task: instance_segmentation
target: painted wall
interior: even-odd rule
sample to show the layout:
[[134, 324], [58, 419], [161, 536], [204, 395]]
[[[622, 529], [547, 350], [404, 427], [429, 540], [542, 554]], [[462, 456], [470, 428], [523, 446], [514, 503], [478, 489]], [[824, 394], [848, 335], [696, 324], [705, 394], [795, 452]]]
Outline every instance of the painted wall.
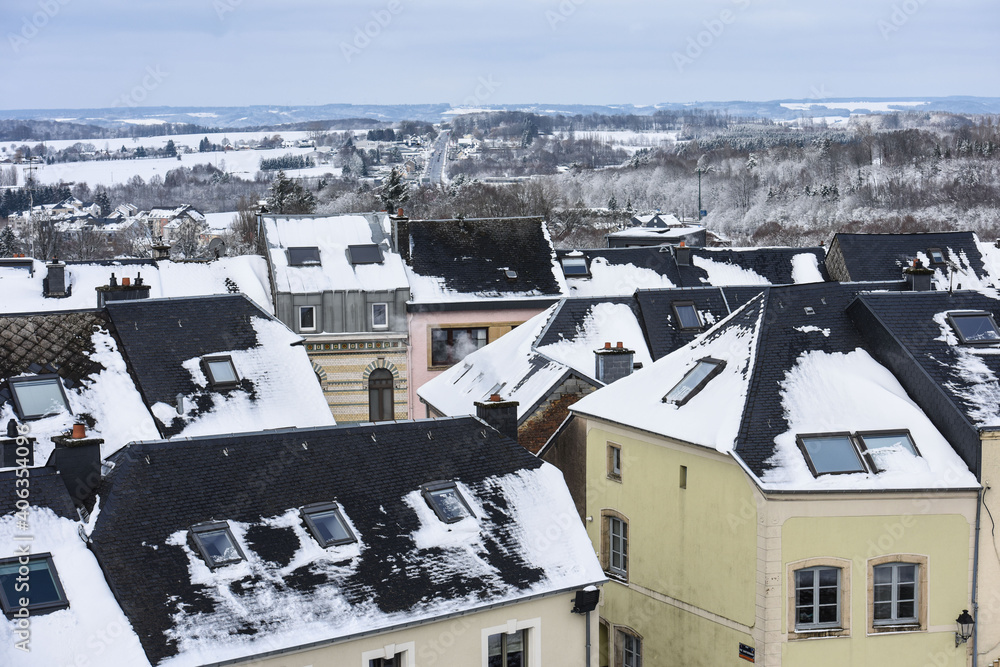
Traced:
[[978, 613], [977, 631], [979, 656], [976, 664], [980, 667], [991, 666], [1000, 658], [1000, 527], [995, 527], [995, 523], [1000, 523], [1000, 431], [982, 432], [982, 473], [981, 478], [985, 491], [981, 513], [981, 526], [979, 546]]
[[[384, 657], [384, 647], [394, 644], [393, 651], [407, 651], [402, 667], [486, 667], [485, 641], [488, 635], [506, 631], [507, 627], [515, 629], [527, 628], [529, 648], [528, 665], [532, 667], [579, 667], [586, 663], [586, 616], [572, 613], [574, 593], [567, 593], [418, 626], [274, 658], [241, 663], [258, 667], [369, 667], [369, 658]], [[591, 613], [592, 652], [591, 665], [597, 665], [598, 613]]]

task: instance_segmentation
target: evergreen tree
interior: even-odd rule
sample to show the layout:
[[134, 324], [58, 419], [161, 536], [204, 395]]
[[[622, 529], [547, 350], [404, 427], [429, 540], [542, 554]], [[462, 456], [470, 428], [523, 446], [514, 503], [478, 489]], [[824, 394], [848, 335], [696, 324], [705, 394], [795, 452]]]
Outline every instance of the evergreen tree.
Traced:
[[607, 207], [611, 211], [618, 211], [619, 205], [616, 196], [612, 194], [608, 201]]
[[176, 157], [177, 153], [176, 147], [173, 140], [168, 140], [165, 149], [165, 154], [170, 157]]
[[212, 150], [212, 145], [207, 136], [199, 142], [199, 152], [208, 152]]
[[409, 189], [408, 185], [402, 178], [400, 173], [397, 169], [393, 168], [389, 176], [383, 184], [379, 193], [379, 198], [387, 210], [391, 213], [404, 204], [409, 198]]
[[18, 250], [18, 241], [13, 231], [12, 227], [8, 225], [0, 233], [0, 257], [12, 257]]
[[630, 215], [634, 213], [634, 209], [632, 203], [630, 199], [628, 199], [627, 202], [625, 210], [626, 213], [630, 214]]
[[297, 182], [288, 179], [283, 171], [279, 171], [269, 191], [267, 201], [267, 208], [274, 213], [301, 214], [309, 214], [315, 210], [316, 202], [314, 195]]
[[94, 197], [94, 202], [100, 206], [102, 216], [105, 217], [111, 212], [111, 204], [110, 199], [106, 191], [102, 189], [97, 192]]

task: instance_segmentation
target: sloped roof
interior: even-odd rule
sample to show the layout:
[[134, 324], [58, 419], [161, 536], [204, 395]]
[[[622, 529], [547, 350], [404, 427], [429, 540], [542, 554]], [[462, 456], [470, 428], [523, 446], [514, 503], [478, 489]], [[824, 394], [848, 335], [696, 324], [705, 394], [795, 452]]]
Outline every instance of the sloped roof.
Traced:
[[[499, 218], [493, 219], [437, 220], [409, 220], [410, 255], [407, 266], [414, 303], [496, 298], [557, 297], [565, 294], [561, 270], [555, 262], [555, 253], [542, 218]], [[507, 278], [505, 270], [516, 271], [516, 278]]]
[[[102, 502], [91, 545], [121, 606], [133, 624], [152, 663], [176, 665], [202, 664], [429, 620], [448, 614], [601, 582], [605, 579], [559, 472], [476, 419], [466, 418], [249, 434], [174, 442], [137, 443], [115, 456], [116, 466], [100, 490]], [[210, 571], [189, 544], [188, 527], [209, 520], [227, 522], [250, 560]], [[359, 543], [321, 549], [303, 526], [298, 510], [308, 503], [337, 501]], [[455, 481], [476, 516], [445, 527], [420, 495], [420, 485], [437, 480]], [[559, 538], [541, 540], [547, 529]]]
[[[48, 508], [57, 516], [75, 521], [79, 518], [75, 506], [62, 478], [54, 467], [31, 468], [30, 475], [30, 501], [32, 506]], [[15, 470], [0, 471], [0, 517], [15, 514], [18, 510], [17, 506], [16, 481], [18, 477]]]
[[835, 234], [834, 243], [838, 244], [851, 281], [883, 281], [900, 280], [903, 268], [910, 265], [914, 259], [920, 259], [924, 266], [930, 266], [928, 252], [930, 248], [940, 248], [945, 254], [945, 258], [960, 265], [967, 264], [969, 271], [981, 279], [987, 278], [987, 274], [974, 232], [959, 231], [909, 234]]

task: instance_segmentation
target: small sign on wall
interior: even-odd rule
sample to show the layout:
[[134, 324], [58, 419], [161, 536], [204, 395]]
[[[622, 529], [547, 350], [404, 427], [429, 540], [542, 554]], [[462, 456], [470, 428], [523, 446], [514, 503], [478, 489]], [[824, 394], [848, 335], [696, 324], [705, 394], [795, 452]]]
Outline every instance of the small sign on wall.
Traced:
[[752, 663], [755, 663], [755, 648], [741, 643], [739, 645], [739, 657]]

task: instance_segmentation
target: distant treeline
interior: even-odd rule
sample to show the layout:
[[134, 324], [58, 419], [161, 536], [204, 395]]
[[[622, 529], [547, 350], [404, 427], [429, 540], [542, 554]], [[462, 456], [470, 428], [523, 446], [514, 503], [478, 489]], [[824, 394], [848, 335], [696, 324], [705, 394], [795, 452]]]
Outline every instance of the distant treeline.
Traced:
[[260, 169], [263, 171], [269, 171], [303, 169], [314, 166], [314, 161], [310, 158], [300, 155], [287, 154], [283, 156], [274, 158], [264, 158], [260, 160]]

